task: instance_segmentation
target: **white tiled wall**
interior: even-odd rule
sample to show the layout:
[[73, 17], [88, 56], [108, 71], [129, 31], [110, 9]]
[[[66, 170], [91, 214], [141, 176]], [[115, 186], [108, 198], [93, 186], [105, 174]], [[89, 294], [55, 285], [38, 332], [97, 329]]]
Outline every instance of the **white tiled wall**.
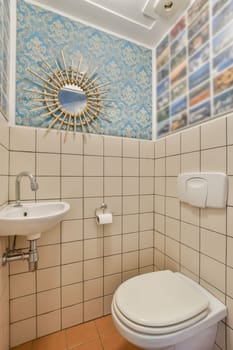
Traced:
[[[124, 280], [140, 273], [164, 268], [182, 272], [197, 281], [228, 305], [229, 313], [226, 323], [222, 321], [218, 332], [216, 349], [229, 350], [233, 348], [232, 314], [233, 304], [233, 261], [231, 256], [233, 247], [233, 182], [232, 177], [233, 117], [228, 116], [153, 142], [91, 135], [84, 138], [78, 133], [74, 139], [72, 134], [64, 144], [63, 137], [54, 131], [44, 137], [44, 130], [18, 127], [10, 128], [9, 195], [11, 202], [15, 199], [14, 189], [15, 175], [22, 170], [29, 170], [37, 176], [40, 188], [36, 194], [32, 193], [27, 178], [22, 183], [22, 200], [65, 200], [71, 204], [71, 210], [64, 221], [48, 233], [44, 233], [38, 242], [40, 258], [38, 271], [32, 273], [27, 271], [27, 262], [15, 262], [10, 265], [10, 316], [11, 342], [12, 346], [109, 313], [112, 295], [117, 286]], [[229, 186], [228, 205], [226, 209], [199, 209], [181, 203], [177, 197], [176, 178], [180, 171], [201, 171], [226, 171], [229, 176]], [[95, 220], [95, 210], [103, 201], [107, 203], [109, 209], [114, 215], [113, 225], [97, 226]], [[27, 242], [21, 237], [17, 243], [19, 247], [27, 248]]]
[[[2, 267], [0, 262], [0, 326], [0, 350], [9, 350], [9, 289], [8, 270], [8, 266]], [[8, 176], [9, 140], [9, 129], [6, 121], [0, 112], [0, 185], [0, 206], [4, 205], [8, 200]], [[0, 238], [0, 258], [4, 252], [7, 245], [7, 238]]]
[[[109, 313], [112, 294], [117, 286], [124, 280], [136, 274], [153, 270], [153, 231], [154, 155], [154, 144], [150, 141], [142, 141], [103, 136], [89, 135], [84, 138], [81, 134], [69, 135], [65, 144], [59, 132], [51, 131], [45, 138], [45, 130], [29, 128], [14, 127], [10, 129], [10, 162], [9, 193], [10, 201], [15, 200], [15, 177], [21, 170], [28, 170], [37, 176], [39, 188], [36, 194], [30, 190], [28, 179], [23, 179], [21, 186], [22, 200], [64, 200], [70, 203], [71, 209], [63, 222], [48, 233], [44, 233], [38, 243], [40, 259], [37, 272], [28, 272], [26, 262], [16, 262], [10, 264], [10, 302], [11, 346], [13, 346], [56, 331]], [[113, 225], [96, 226], [95, 211], [104, 201], [113, 215]], [[27, 242], [21, 237], [17, 242], [18, 247], [27, 248]]]
[[[216, 349], [233, 350], [232, 312], [233, 298], [233, 228], [233, 195], [233, 182], [232, 178], [233, 160], [232, 154], [233, 134], [233, 116], [221, 118], [156, 141], [155, 146], [155, 222], [154, 253], [155, 269], [171, 269], [175, 271], [180, 271], [198, 282], [229, 306], [227, 321], [221, 323], [218, 333]], [[228, 202], [226, 209], [199, 209], [180, 202], [177, 198], [175, 186], [177, 173], [188, 171], [219, 171], [227, 173], [229, 181]]]

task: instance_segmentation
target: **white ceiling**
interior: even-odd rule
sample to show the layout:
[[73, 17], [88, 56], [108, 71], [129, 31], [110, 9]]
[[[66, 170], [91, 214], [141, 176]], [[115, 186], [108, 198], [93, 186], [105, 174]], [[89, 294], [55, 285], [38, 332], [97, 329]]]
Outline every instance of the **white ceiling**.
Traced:
[[154, 4], [164, 2], [167, 0], [64, 0], [27, 0], [28, 2], [40, 5], [47, 8], [72, 17], [83, 22], [138, 43], [148, 47], [155, 47], [157, 43], [172, 25], [180, 16], [184, 10], [191, 2], [191, 0], [173, 0], [176, 11], [170, 20], [163, 18], [156, 14], [156, 19], [147, 16], [143, 14], [143, 10], [146, 5], [149, 5], [149, 8], [153, 9]]

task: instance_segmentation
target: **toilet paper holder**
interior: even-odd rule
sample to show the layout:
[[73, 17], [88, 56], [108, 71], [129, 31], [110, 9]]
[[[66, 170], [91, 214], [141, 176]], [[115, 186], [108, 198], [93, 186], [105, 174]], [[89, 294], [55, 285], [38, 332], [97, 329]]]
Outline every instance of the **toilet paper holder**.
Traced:
[[113, 222], [113, 214], [108, 211], [106, 211], [107, 207], [108, 206], [104, 203], [102, 203], [100, 207], [96, 209], [95, 214], [96, 212], [96, 221], [97, 225], [101, 225], [112, 224]]
[[101, 213], [105, 213], [105, 211], [107, 208], [107, 204], [103, 203], [102, 203], [100, 207], [96, 209], [95, 213], [96, 215], [97, 216], [101, 211]]

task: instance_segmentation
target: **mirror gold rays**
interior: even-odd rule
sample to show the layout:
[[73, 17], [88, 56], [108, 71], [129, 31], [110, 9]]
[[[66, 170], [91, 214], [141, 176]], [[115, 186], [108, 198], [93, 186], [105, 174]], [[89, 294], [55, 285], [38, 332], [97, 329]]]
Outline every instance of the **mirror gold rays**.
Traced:
[[32, 112], [38, 112], [42, 111], [42, 117], [46, 118], [51, 116], [52, 120], [48, 127], [48, 132], [52, 127], [61, 130], [66, 130], [65, 141], [69, 130], [75, 133], [80, 127], [82, 132], [95, 132], [100, 129], [99, 122], [109, 122], [110, 115], [107, 110], [112, 107], [113, 100], [105, 97], [110, 92], [105, 88], [110, 83], [99, 83], [99, 79], [96, 68], [89, 74], [87, 69], [84, 71], [81, 70], [82, 59], [79, 60], [77, 67], [75, 67], [72, 60], [71, 65], [67, 65], [63, 51], [61, 51], [61, 64], [55, 59], [55, 70], [44, 58], [40, 67], [40, 74], [29, 68], [28, 71], [37, 79], [32, 81], [37, 87], [37, 89], [24, 89], [37, 97], [32, 98], [41, 105], [31, 109]]

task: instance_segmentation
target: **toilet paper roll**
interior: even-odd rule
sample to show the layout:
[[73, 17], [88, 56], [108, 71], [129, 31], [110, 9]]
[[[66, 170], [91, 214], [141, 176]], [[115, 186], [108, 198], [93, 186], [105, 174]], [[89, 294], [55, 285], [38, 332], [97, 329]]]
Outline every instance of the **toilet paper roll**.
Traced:
[[99, 214], [96, 216], [96, 220], [98, 225], [111, 224], [113, 220], [112, 215], [111, 213], [106, 213], [104, 214]]

